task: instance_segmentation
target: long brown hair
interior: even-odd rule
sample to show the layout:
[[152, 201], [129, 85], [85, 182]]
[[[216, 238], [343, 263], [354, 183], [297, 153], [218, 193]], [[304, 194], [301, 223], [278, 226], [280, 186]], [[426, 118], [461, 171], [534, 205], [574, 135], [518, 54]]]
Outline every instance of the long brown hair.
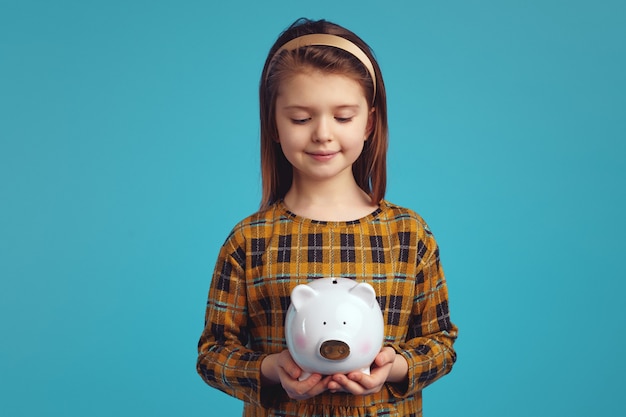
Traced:
[[[386, 155], [388, 143], [386, 92], [380, 69], [369, 46], [354, 33], [336, 24], [323, 20], [313, 21], [306, 19], [299, 19], [280, 35], [270, 50], [263, 69], [259, 88], [260, 106], [262, 194], [261, 208], [265, 208], [283, 198], [291, 186], [293, 174], [292, 167], [285, 157], [277, 140], [278, 134], [276, 123], [275, 106], [279, 84], [284, 79], [306, 69], [314, 68], [329, 73], [346, 75], [360, 83], [367, 99], [374, 109], [374, 121], [372, 130], [361, 154], [353, 166], [353, 174], [358, 185], [369, 195], [373, 202], [377, 203], [384, 198], [386, 187]], [[341, 36], [358, 46], [368, 57], [374, 68], [376, 79], [375, 98], [372, 79], [366, 67], [353, 55], [341, 49], [325, 46], [309, 46], [290, 51], [282, 51], [275, 57], [276, 52], [287, 42], [300, 36], [319, 33]]]

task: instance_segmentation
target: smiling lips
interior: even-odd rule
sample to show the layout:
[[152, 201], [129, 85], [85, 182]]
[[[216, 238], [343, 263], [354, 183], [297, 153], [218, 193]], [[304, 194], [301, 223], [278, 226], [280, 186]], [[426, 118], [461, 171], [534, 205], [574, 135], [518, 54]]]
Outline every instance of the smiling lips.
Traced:
[[333, 157], [340, 152], [337, 152], [328, 151], [326, 152], [307, 152], [307, 156], [308, 155], [314, 159], [321, 162], [327, 161], [333, 158]]

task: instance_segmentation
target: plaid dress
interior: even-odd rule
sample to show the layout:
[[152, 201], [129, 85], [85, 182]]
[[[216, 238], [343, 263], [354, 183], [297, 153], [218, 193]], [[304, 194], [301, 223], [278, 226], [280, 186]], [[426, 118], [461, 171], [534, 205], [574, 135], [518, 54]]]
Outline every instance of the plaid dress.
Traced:
[[[383, 200], [378, 209], [366, 217], [351, 222], [328, 222], [305, 219], [291, 212], [280, 202], [243, 220], [232, 231], [221, 248], [210, 287], [205, 319], [205, 327], [198, 344], [197, 371], [206, 383], [244, 401], [243, 417], [360, 416], [422, 416], [422, 389], [450, 371], [456, 359], [453, 343], [457, 335], [457, 327], [450, 321], [447, 289], [436, 242], [422, 218], [412, 211]], [[384, 317], [386, 346], [390, 346], [406, 358], [408, 365], [408, 383], [400, 384], [387, 383], [379, 393], [363, 396], [326, 392], [308, 400], [296, 401], [289, 398], [280, 385], [261, 386], [260, 365], [265, 356], [286, 349], [284, 322], [291, 291], [295, 286], [322, 277], [344, 277], [371, 284], [374, 288]]]

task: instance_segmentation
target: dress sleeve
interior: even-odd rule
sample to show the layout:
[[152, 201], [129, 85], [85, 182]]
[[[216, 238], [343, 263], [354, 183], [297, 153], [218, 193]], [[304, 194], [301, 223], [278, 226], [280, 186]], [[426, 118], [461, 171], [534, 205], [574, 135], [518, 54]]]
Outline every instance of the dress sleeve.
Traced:
[[205, 326], [198, 344], [197, 372], [207, 384], [241, 400], [259, 405], [261, 388], [260, 371], [261, 362], [266, 355], [251, 350], [247, 347], [249, 339], [247, 301], [245, 278], [246, 257], [245, 252], [245, 239], [233, 233], [221, 248], [211, 282], [205, 316]]
[[430, 232], [426, 227], [426, 243], [424, 255], [421, 259], [415, 281], [415, 287], [414, 298], [406, 341], [393, 346], [399, 354], [403, 355], [408, 363], [408, 384], [388, 384], [394, 396], [403, 397], [416, 393], [451, 371], [452, 367], [456, 360], [456, 354], [453, 348], [453, 344], [458, 335], [458, 328], [451, 322], [448, 304], [448, 292], [445, 278], [440, 262], [438, 245]]

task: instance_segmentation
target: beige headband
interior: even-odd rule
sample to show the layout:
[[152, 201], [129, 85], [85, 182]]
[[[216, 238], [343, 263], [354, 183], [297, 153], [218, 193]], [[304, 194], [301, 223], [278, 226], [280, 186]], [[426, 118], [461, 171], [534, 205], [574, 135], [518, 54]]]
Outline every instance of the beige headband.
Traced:
[[374, 68], [368, 56], [356, 45], [350, 41], [342, 37], [329, 34], [310, 34], [298, 37], [289, 41], [279, 48], [272, 59], [273, 60], [278, 54], [284, 50], [291, 51], [302, 47], [315, 45], [318, 46], [329, 46], [338, 48], [350, 53], [362, 62], [367, 69], [372, 79], [373, 87], [373, 100], [376, 96], [376, 80]]

